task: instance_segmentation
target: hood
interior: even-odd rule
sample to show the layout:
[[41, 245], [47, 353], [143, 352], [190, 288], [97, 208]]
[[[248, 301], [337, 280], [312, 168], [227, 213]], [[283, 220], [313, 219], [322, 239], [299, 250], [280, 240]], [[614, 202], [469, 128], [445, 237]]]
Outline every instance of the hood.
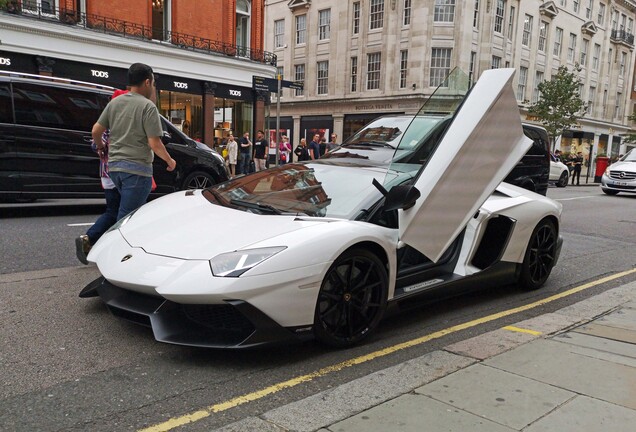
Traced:
[[609, 167], [611, 171], [625, 171], [636, 172], [636, 162], [630, 161], [619, 161], [610, 165]]
[[140, 208], [120, 229], [121, 234], [131, 246], [142, 248], [147, 253], [183, 259], [195, 259], [208, 260], [219, 254], [245, 248], [261, 241], [322, 222], [309, 220], [297, 220], [295, 216], [273, 215], [259, 215], [240, 210], [224, 207], [211, 203], [201, 195], [202, 191], [198, 190], [191, 194], [184, 192], [176, 192], [153, 201]]

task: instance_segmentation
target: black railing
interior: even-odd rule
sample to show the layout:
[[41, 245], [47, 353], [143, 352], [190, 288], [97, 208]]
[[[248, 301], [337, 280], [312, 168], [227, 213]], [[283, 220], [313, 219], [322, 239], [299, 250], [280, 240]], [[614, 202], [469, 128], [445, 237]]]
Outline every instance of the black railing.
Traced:
[[193, 35], [155, 28], [128, 21], [92, 14], [82, 13], [72, 10], [50, 7], [43, 3], [39, 5], [34, 1], [23, 0], [22, 3], [15, 1], [11, 1], [1, 9], [9, 13], [47, 21], [82, 27], [91, 30], [114, 35], [157, 43], [168, 43], [175, 47], [208, 54], [221, 54], [250, 60], [271, 65], [277, 65], [277, 56], [271, 52], [234, 45]]
[[624, 30], [613, 29], [611, 33], [611, 39], [621, 42], [623, 42], [629, 45], [633, 46], [634, 44], [634, 35]]

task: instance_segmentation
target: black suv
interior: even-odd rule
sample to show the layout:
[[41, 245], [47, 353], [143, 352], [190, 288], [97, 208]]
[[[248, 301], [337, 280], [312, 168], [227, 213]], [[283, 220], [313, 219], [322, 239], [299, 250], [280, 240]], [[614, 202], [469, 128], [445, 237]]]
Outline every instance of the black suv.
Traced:
[[[83, 198], [103, 197], [99, 173], [99, 159], [90, 144], [92, 127], [111, 97], [113, 89], [102, 86], [38, 76], [0, 73], [0, 199]], [[171, 156], [177, 161], [177, 168], [172, 172], [167, 172], [165, 162], [155, 157], [154, 176], [157, 188], [152, 195], [157, 196], [183, 189], [204, 188], [228, 179], [228, 173], [222, 157], [205, 145], [190, 139], [162, 117], [164, 133], [162, 139]]]

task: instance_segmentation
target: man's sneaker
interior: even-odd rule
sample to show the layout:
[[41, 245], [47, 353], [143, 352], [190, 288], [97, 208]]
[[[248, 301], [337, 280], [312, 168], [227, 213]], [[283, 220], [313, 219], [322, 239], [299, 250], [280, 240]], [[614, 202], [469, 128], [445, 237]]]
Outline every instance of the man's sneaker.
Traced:
[[91, 247], [89, 239], [87, 235], [81, 235], [75, 239], [76, 251], [76, 255], [79, 261], [87, 266], [88, 262], [87, 259], [87, 255], [90, 251]]

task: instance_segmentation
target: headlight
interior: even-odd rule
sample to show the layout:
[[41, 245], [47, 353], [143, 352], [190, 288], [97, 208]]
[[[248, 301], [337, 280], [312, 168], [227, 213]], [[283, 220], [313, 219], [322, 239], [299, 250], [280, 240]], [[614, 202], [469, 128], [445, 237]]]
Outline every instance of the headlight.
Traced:
[[210, 260], [211, 269], [214, 276], [227, 277], [238, 277], [248, 270], [254, 267], [274, 255], [286, 249], [286, 247], [269, 247], [262, 248], [243, 250], [222, 254], [217, 256]]
[[131, 212], [118, 221], [108, 229], [105, 233], [106, 233], [117, 230], [127, 223], [137, 210], [137, 209]]
[[611, 175], [610, 174], [610, 167], [607, 167], [604, 174], [607, 176]]

